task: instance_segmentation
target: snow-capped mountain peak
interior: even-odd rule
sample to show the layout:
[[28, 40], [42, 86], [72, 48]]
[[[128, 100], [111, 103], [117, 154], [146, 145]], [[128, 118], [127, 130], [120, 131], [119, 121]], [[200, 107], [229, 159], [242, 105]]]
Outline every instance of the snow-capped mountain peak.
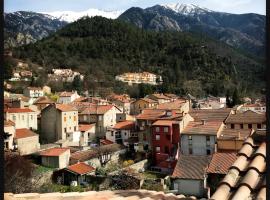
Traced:
[[43, 13], [44, 14], [48, 14], [62, 21], [72, 22], [77, 20], [82, 17], [87, 16], [91, 17], [96, 16], [100, 16], [112, 19], [115, 19], [125, 11], [120, 10], [118, 11], [106, 11], [92, 8], [85, 11], [78, 12], [72, 11], [59, 11]]
[[175, 3], [170, 3], [168, 4], [161, 4], [161, 6], [166, 7], [164, 8], [170, 9], [178, 13], [180, 13], [186, 15], [200, 14], [208, 12], [212, 12], [212, 11], [206, 8], [203, 8], [197, 5], [193, 4], [189, 4]]

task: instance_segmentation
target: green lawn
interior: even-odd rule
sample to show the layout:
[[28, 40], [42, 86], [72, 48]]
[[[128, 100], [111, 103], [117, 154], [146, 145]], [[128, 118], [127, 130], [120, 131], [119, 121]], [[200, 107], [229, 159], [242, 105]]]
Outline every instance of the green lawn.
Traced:
[[37, 172], [40, 173], [45, 173], [51, 171], [52, 171], [56, 168], [47, 167], [39, 165], [38, 165], [36, 169]]

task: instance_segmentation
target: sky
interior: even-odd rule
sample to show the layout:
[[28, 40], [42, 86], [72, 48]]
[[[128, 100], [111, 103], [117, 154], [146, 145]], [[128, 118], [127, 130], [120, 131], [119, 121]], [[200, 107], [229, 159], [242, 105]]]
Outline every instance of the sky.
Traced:
[[4, 0], [4, 12], [25, 11], [43, 12], [64, 11], [84, 11], [93, 8], [105, 10], [125, 10], [131, 7], [139, 7], [144, 8], [153, 6], [157, 4], [180, 3], [193, 4], [210, 9], [211, 10], [232, 13], [240, 14], [245, 13], [256, 13], [265, 15], [266, 11], [266, 0]]

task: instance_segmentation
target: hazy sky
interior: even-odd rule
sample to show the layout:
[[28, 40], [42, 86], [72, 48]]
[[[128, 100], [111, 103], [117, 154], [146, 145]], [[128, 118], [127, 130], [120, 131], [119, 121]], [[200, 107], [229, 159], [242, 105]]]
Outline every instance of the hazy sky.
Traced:
[[265, 15], [266, 11], [266, 0], [4, 0], [4, 12], [12, 12], [21, 10], [28, 11], [42, 12], [63, 11], [84, 11], [90, 8], [94, 8], [106, 10], [125, 10], [131, 7], [139, 7], [144, 8], [152, 6], [157, 4], [178, 3], [190, 3], [205, 7], [211, 10], [240, 14], [241, 13], [256, 13]]

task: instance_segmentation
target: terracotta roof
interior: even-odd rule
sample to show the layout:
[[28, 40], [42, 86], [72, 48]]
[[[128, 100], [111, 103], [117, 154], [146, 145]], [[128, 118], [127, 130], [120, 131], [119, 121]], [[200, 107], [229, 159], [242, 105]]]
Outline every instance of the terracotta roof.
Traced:
[[96, 169], [91, 166], [85, 163], [81, 162], [78, 163], [67, 167], [68, 170], [80, 175], [83, 175], [91, 172], [95, 170]]
[[8, 110], [7, 108], [5, 112], [12, 113], [23, 113], [34, 112], [36, 112], [28, 108], [8, 108]]
[[15, 126], [15, 123], [13, 121], [9, 120], [8, 121], [4, 120], [4, 126], [7, 127], [11, 126]]
[[69, 105], [70, 105], [78, 110], [79, 114], [80, 113], [86, 109], [86, 108], [95, 106], [96, 104], [88, 102], [76, 102], [74, 101], [68, 104]]
[[94, 106], [85, 108], [81, 113], [82, 114], [102, 114], [102, 115], [104, 114], [114, 107], [113, 105], [96, 105]]
[[144, 109], [141, 114], [137, 115], [136, 118], [137, 119], [153, 120], [154, 120], [165, 115], [166, 112], [164, 110], [148, 109]]
[[144, 97], [146, 98], [141, 98], [137, 100], [137, 101], [141, 100], [146, 102], [149, 103], [159, 103], [157, 101], [149, 98]]
[[100, 143], [103, 145], [108, 145], [113, 144], [115, 143], [107, 139], [100, 139]]
[[180, 156], [173, 172], [172, 177], [172, 178], [191, 179], [203, 180], [205, 176], [208, 164], [209, 164], [211, 157], [212, 156], [207, 156], [187, 155], [180, 155]]
[[172, 126], [172, 124], [177, 123], [177, 121], [169, 120], [159, 120], [155, 121], [152, 125], [153, 126]]
[[174, 100], [176, 101], [165, 103], [159, 104], [157, 107], [157, 109], [180, 109], [186, 101], [184, 100]]
[[55, 104], [56, 108], [57, 109], [63, 112], [78, 111], [77, 109], [70, 105], [66, 104]]
[[[231, 165], [227, 174], [224, 178], [219, 184], [218, 188], [212, 196], [211, 199], [225, 200], [226, 199], [260, 199], [266, 199], [266, 186], [265, 182], [266, 176], [266, 139], [266, 132], [264, 129], [264, 135], [262, 135], [262, 132], [258, 134], [255, 133], [245, 140], [242, 147], [238, 152], [236, 161]], [[259, 134], [261, 137], [257, 138]]]
[[236, 153], [214, 153], [212, 157], [211, 161], [207, 170], [207, 173], [222, 174], [227, 174], [229, 169], [233, 163], [234, 163], [237, 158]]
[[21, 128], [23, 129], [16, 129], [15, 138], [17, 139], [29, 137], [36, 136], [37, 136], [39, 135], [30, 130], [25, 128]]
[[130, 121], [126, 120], [128, 121], [119, 122], [116, 124], [115, 125], [113, 128], [115, 129], [130, 130], [135, 128], [135, 121]]
[[[224, 128], [221, 132], [219, 138], [217, 139], [222, 140], [231, 139], [244, 140], [250, 135], [253, 130], [247, 129], [236, 129]], [[240, 139], [239, 137], [240, 135]]]
[[215, 121], [223, 121], [227, 118], [231, 111], [232, 110], [227, 108], [225, 109], [214, 109], [196, 110], [194, 109], [189, 111], [189, 115], [190, 113], [191, 117], [193, 117], [195, 121], [199, 121], [203, 119], [206, 119], [208, 121], [214, 120]]
[[67, 151], [71, 151], [70, 150], [69, 148], [50, 148], [52, 149], [48, 149], [40, 152], [40, 155], [43, 156], [53, 156], [51, 157], [59, 156], [65, 152]]
[[95, 123], [91, 124], [79, 124], [79, 131], [83, 132], [87, 131], [92, 128], [95, 127]]
[[49, 104], [56, 103], [54, 101], [49, 98], [45, 96], [41, 97], [40, 97], [32, 104], [36, 105], [34, 104]]
[[264, 113], [262, 114], [254, 112], [250, 110], [243, 112], [239, 112], [235, 114], [230, 114], [228, 118], [226, 119], [225, 123], [246, 123], [244, 124], [253, 123], [265, 123], [266, 121], [266, 115]]
[[188, 124], [182, 132], [181, 134], [185, 135], [213, 135], [217, 136], [218, 131], [221, 126], [222, 126], [223, 122], [221, 121], [206, 121], [204, 125], [203, 126], [202, 122], [194, 122], [192, 121], [188, 123]]

